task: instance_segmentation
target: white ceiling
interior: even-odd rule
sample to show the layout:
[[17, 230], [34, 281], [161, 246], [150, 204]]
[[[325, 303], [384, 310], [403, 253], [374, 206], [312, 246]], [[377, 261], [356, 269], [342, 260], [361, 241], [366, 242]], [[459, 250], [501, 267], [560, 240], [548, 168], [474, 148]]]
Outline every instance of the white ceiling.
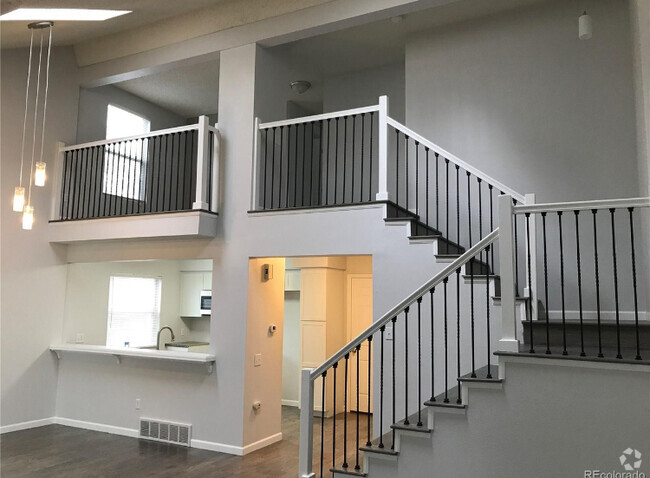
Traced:
[[160, 106], [186, 118], [207, 114], [212, 114], [218, 112], [219, 60], [205, 63], [196, 64], [168, 71], [115, 84], [115, 86]]
[[[1, 0], [0, 5], [0, 12], [5, 13], [20, 7], [43, 8], [85, 8], [127, 10], [132, 10], [132, 13], [101, 22], [56, 22], [53, 39], [55, 45], [69, 45], [110, 34], [140, 27], [170, 17], [217, 4], [225, 0], [46, 0]], [[16, 21], [0, 22], [0, 47], [5, 48], [15, 48], [29, 45], [29, 33], [27, 27], [28, 22]]]

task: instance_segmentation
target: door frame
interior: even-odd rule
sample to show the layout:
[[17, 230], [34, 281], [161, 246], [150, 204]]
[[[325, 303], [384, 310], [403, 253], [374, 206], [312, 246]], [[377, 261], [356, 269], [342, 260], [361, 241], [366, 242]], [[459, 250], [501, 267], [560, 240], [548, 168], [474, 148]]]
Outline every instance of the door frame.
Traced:
[[[373, 274], [369, 273], [351, 273], [347, 274], [346, 293], [346, 330], [347, 344], [351, 341], [353, 337], [351, 337], [351, 307], [352, 303], [351, 298], [352, 283], [353, 279], [368, 279], [373, 280]], [[372, 299], [373, 309], [373, 315], [372, 313], [370, 324], [374, 323], [374, 281], [373, 283]], [[349, 387], [349, 383], [345, 385]], [[348, 380], [351, 380], [351, 375]], [[352, 409], [349, 406], [348, 409]]]

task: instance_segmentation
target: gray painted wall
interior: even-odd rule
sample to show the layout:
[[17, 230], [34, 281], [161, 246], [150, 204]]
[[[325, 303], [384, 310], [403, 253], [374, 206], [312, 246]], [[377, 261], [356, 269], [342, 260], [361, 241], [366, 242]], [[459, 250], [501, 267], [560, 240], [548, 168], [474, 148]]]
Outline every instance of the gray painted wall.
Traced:
[[[76, 64], [72, 48], [53, 48], [51, 63], [51, 78], [49, 86], [48, 114], [45, 138], [45, 155], [50, 179], [44, 188], [33, 188], [32, 203], [36, 210], [33, 231], [21, 230], [21, 214], [12, 211], [11, 199], [14, 187], [18, 185], [21, 141], [28, 53], [28, 49], [4, 49], [1, 56], [2, 79], [1, 86], [1, 149], [2, 183], [0, 250], [2, 286], [0, 293], [1, 337], [1, 426], [52, 417], [55, 411], [55, 396], [57, 384], [57, 359], [47, 350], [51, 342], [60, 340], [66, 279], [65, 252], [64, 247], [51, 245], [47, 241], [47, 222], [50, 212], [53, 163], [55, 141], [60, 140], [72, 143], [75, 138], [77, 116], [78, 85]], [[29, 181], [29, 162], [32, 156], [26, 154], [24, 180]]]
[[108, 105], [112, 104], [147, 118], [151, 123], [151, 131], [185, 125], [188, 120], [176, 114], [111, 85], [91, 89], [81, 88], [79, 96], [78, 123], [77, 136], [76, 140], [77, 144], [105, 139], [106, 135], [106, 114]]

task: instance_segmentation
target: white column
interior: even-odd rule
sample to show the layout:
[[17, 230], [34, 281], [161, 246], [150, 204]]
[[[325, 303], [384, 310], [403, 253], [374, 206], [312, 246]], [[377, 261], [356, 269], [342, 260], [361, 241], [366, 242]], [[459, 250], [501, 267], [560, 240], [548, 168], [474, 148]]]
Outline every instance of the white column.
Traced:
[[299, 478], [314, 478], [316, 474], [312, 472], [313, 444], [313, 413], [314, 391], [314, 384], [311, 380], [310, 375], [313, 369], [302, 369], [301, 374], [300, 418], [299, 464]]
[[208, 170], [209, 164], [209, 122], [207, 116], [200, 116], [198, 120], [198, 135], [197, 158], [197, 170], [196, 193], [195, 200], [193, 204], [193, 209], [199, 209], [208, 210], [209, 206], [207, 202], [207, 195], [209, 184]]
[[259, 117], [256, 117], [254, 123], [254, 140], [252, 162], [251, 187], [251, 197], [250, 210], [252, 211], [256, 210], [259, 206], [259, 160], [260, 148], [261, 132], [259, 126], [261, 122]]
[[210, 209], [213, 213], [218, 213], [221, 190], [220, 189], [220, 172], [221, 164], [220, 160], [221, 144], [221, 137], [217, 123], [213, 131], [214, 137], [212, 156], [212, 172], [210, 180], [210, 186], [212, 189]]
[[387, 120], [389, 109], [388, 96], [382, 96], [379, 98], [378, 133], [378, 191], [376, 195], [376, 200], [391, 200], [388, 190], [388, 127]]
[[62, 150], [66, 145], [62, 142], [57, 142], [55, 146], [55, 161], [52, 169], [53, 173], [51, 194], [52, 196], [50, 218], [53, 221], [61, 219], [60, 214], [62, 198], [62, 184], [64, 161], [65, 154]]
[[[525, 269], [526, 275], [524, 285], [524, 295], [530, 299], [531, 303], [531, 314], [532, 320], [536, 320], [538, 317], [537, 274], [537, 270], [536, 221], [536, 215], [531, 213], [530, 220], [530, 236], [529, 240], [530, 246], [530, 272], [528, 269], [528, 241], [526, 242], [525, 253]], [[534, 205], [536, 202], [536, 197], [534, 193], [525, 195], [525, 205]], [[528, 286], [528, 274], [530, 274], [530, 289]], [[527, 240], [525, 235], [523, 240]]]
[[498, 212], [500, 273], [501, 279], [501, 308], [502, 336], [499, 342], [499, 350], [504, 351], [518, 352], [517, 326], [516, 322], [517, 318], [515, 312], [514, 250], [513, 229], [513, 210], [512, 197], [508, 195], [500, 195], [497, 200]]

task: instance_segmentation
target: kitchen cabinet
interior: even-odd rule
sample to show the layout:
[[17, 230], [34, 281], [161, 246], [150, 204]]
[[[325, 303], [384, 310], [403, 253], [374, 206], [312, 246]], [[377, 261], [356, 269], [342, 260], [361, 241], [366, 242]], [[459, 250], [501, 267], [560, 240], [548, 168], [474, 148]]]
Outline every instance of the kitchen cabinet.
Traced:
[[300, 291], [300, 269], [286, 269], [285, 272], [285, 291]]
[[212, 282], [212, 272], [194, 271], [189, 272], [181, 272], [180, 277], [180, 298], [179, 315], [182, 317], [201, 317], [200, 300], [201, 290], [211, 290]]

